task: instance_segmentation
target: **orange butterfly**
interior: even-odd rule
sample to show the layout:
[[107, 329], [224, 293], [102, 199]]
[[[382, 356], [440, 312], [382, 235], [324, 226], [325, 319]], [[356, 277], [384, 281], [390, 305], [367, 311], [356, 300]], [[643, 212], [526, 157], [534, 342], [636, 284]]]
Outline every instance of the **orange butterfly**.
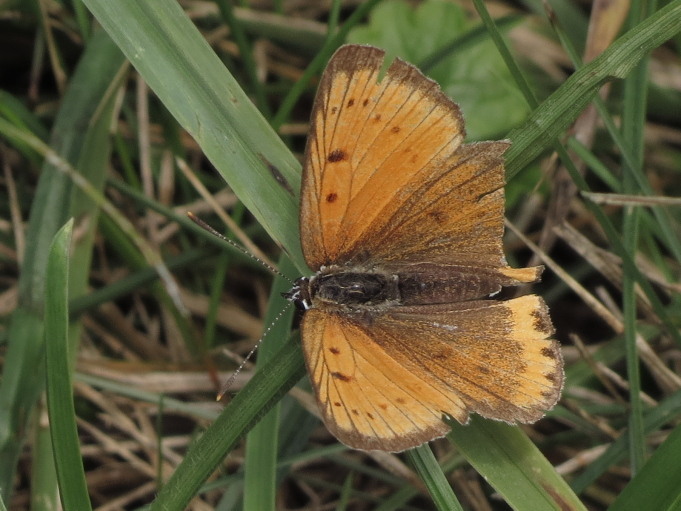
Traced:
[[554, 330], [544, 300], [534, 294], [506, 301], [487, 300], [503, 287], [538, 281], [542, 267], [518, 269], [507, 267], [502, 248], [504, 204], [504, 171], [502, 155], [509, 145], [507, 141], [464, 144], [464, 122], [458, 106], [416, 68], [398, 59], [381, 75], [384, 52], [374, 47], [347, 45], [336, 51], [323, 74], [313, 109], [302, 182], [300, 222], [303, 253], [315, 276], [299, 279], [286, 297], [305, 310], [301, 327], [304, 355], [325, 425], [344, 445], [363, 450], [403, 451], [442, 436], [450, 430], [442, 416], [466, 423], [471, 412], [510, 423], [529, 423], [537, 420], [560, 399], [564, 369], [558, 343], [550, 338]]

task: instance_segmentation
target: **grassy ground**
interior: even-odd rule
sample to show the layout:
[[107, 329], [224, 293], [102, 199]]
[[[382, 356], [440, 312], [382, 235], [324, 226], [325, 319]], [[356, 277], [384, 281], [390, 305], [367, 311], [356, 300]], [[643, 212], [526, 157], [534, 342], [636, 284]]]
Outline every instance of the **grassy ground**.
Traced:
[[[89, 0], [82, 2], [6, 2], [0, 9], [0, 150], [2, 157], [0, 235], [0, 364], [0, 509], [53, 509], [60, 497], [65, 509], [298, 509], [614, 509], [678, 509], [681, 485], [681, 329], [681, 214], [681, 98], [679, 44], [681, 1], [625, 4], [552, 2], [548, 13], [539, 2], [354, 2], [323, 7], [317, 2], [279, 2], [232, 8], [230, 2]], [[330, 55], [343, 41], [374, 44], [419, 66], [463, 107], [470, 140], [509, 138], [514, 144], [507, 154], [507, 257], [513, 266], [545, 264], [544, 282], [532, 288], [548, 301], [565, 360], [567, 381], [559, 405], [533, 426], [513, 427], [477, 418], [429, 445], [399, 455], [353, 451], [337, 443], [318, 421], [296, 334], [289, 329], [293, 314], [278, 294], [291, 284], [192, 223], [185, 214], [191, 211], [293, 279], [306, 271], [299, 244], [298, 209], [301, 158], [316, 81]], [[223, 403], [214, 402], [216, 393], [261, 336], [264, 325], [273, 325], [254, 359], [235, 378]]]

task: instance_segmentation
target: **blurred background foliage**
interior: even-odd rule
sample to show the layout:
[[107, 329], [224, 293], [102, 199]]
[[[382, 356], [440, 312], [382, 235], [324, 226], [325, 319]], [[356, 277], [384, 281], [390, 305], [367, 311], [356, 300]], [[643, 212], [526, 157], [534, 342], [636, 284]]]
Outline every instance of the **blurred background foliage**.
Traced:
[[[681, 2], [445, 1], [294, 2], [35, 0], [0, 4], [0, 209], [0, 509], [70, 509], [328, 509], [676, 509], [681, 485], [680, 272], [681, 64], [679, 57]], [[337, 443], [317, 420], [295, 334], [288, 335], [293, 314], [279, 294], [291, 284], [187, 220], [189, 210], [292, 279], [306, 271], [298, 240], [297, 201], [301, 159], [316, 82], [329, 56], [343, 42], [373, 44], [418, 66], [462, 106], [469, 140], [510, 138], [514, 144], [508, 158], [506, 254], [513, 265], [545, 264], [544, 282], [533, 288], [549, 302], [566, 362], [567, 380], [562, 402], [539, 423], [518, 429], [477, 419], [428, 447], [400, 455], [354, 452]], [[269, 326], [273, 324], [259, 352], [234, 379], [226, 404], [214, 402], [218, 391]]]

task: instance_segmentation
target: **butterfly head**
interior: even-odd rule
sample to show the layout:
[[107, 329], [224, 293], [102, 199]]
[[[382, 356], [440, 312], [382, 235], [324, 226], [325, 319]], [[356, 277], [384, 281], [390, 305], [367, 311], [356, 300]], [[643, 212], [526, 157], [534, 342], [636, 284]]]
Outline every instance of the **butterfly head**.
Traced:
[[282, 297], [294, 303], [297, 309], [304, 311], [310, 309], [312, 306], [312, 282], [315, 278], [314, 276], [312, 277], [301, 277], [295, 280], [294, 285], [288, 292], [282, 293]]

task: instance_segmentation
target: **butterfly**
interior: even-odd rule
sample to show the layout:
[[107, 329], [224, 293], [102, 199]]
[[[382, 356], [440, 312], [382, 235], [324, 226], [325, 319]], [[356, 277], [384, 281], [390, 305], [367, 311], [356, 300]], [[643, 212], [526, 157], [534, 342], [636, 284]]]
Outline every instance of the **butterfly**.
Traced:
[[403, 451], [444, 435], [451, 430], [442, 418], [451, 418], [465, 425], [471, 413], [513, 424], [537, 422], [560, 398], [564, 375], [561, 355], [545, 301], [533, 294], [505, 301], [489, 299], [503, 288], [538, 281], [543, 267], [513, 269], [507, 265], [502, 248], [504, 208], [504, 153], [510, 142], [502, 141], [464, 144], [464, 122], [459, 107], [415, 67], [397, 58], [384, 70], [384, 51], [370, 46], [346, 45], [335, 52], [322, 76], [313, 108], [302, 177], [300, 218], [302, 250], [306, 261], [315, 274], [298, 279], [286, 297], [302, 309], [301, 336], [304, 356], [323, 421], [331, 433], [347, 446], [362, 450]]

